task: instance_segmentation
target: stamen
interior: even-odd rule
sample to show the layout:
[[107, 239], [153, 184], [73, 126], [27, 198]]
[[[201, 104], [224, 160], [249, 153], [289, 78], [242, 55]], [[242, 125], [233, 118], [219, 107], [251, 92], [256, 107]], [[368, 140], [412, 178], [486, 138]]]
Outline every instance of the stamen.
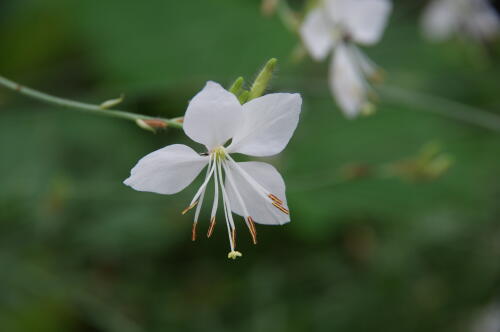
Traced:
[[249, 228], [252, 238], [254, 244], [257, 244], [257, 234], [254, 221], [252, 217], [250, 216], [248, 216], [247, 219], [249, 227]]
[[207, 171], [207, 174], [204, 181], [196, 193], [191, 202], [191, 204], [194, 204], [194, 202], [199, 200], [200, 196], [204, 191], [205, 190], [208, 183], [211, 178], [212, 175], [215, 170], [215, 163], [216, 165], [215, 161], [210, 168], [210, 163], [209, 163]]
[[197, 222], [193, 222], [192, 229], [192, 241], [195, 241], [196, 239], [196, 232]]
[[272, 200], [279, 204], [279, 205], [283, 205], [283, 201], [276, 196], [272, 194], [269, 194], [268, 197]]
[[228, 195], [225, 189], [225, 184], [222, 175], [221, 165], [219, 163], [218, 167], [219, 173], [219, 179], [223, 200], [223, 204], [226, 208], [227, 215], [227, 219], [231, 228], [231, 229], [235, 229], [235, 226], [234, 221], [232, 216], [232, 212], [230, 200]]
[[277, 203], [273, 201], [272, 204], [282, 212], [288, 215], [289, 213], [289, 211], [285, 208]]
[[216, 224], [216, 220], [215, 216], [212, 216], [210, 220], [210, 223], [207, 234], [207, 238], [210, 238], [214, 230], [215, 224]]
[[236, 246], [236, 229], [233, 228], [231, 232], [231, 237], [233, 244], [234, 249]]
[[[273, 200], [275, 200], [270, 197], [269, 198], [270, 192], [266, 189], [249, 175], [241, 166], [232, 159], [230, 155], [227, 155], [228, 159], [233, 163], [231, 164], [235, 166], [235, 168], [247, 182], [256, 192], [258, 194], [265, 200], [271, 199], [272, 202]], [[270, 194], [278, 201], [281, 206], [283, 203], [279, 198], [274, 195]], [[265, 208], [268, 208], [267, 204]]]
[[253, 219], [249, 215], [248, 211], [244, 202], [235, 184], [235, 182], [232, 175], [230, 171], [230, 166], [228, 166], [224, 161], [222, 165], [226, 173], [226, 175], [229, 184], [232, 188], [243, 210], [244, 215], [246, 218], [245, 220], [251, 234], [253, 242], [255, 245], [257, 243], [256, 238], [256, 233], [255, 228], [253, 224]]
[[198, 203], [198, 201], [196, 201], [190, 205], [181, 212], [182, 215], [184, 215], [189, 211], [195, 207]]
[[235, 228], [234, 222], [232, 218], [231, 206], [230, 205], [229, 199], [225, 190], [224, 185], [224, 180], [222, 175], [222, 171], [220, 161], [218, 164], [217, 162], [218, 176], [218, 180], [220, 185], [221, 193], [222, 191], [222, 196], [224, 212], [226, 220], [226, 224], [228, 231], [228, 236], [230, 244], [231, 250], [232, 251], [234, 251], [234, 243], [232, 235], [232, 232]]
[[214, 199], [211, 213], [210, 224], [207, 234], [208, 239], [212, 234], [215, 226], [216, 220], [216, 214], [218, 206], [219, 196], [218, 172], [214, 172]]
[[227, 156], [228, 160], [230, 160], [235, 167], [235, 168], [250, 185], [251, 187], [255, 189], [258, 194], [265, 198], [268, 193], [266, 189], [264, 188], [249, 175], [237, 162], [228, 154]]
[[[283, 203], [279, 204], [279, 203], [268, 196], [270, 193], [261, 185], [250, 176], [241, 166], [236, 163], [232, 157], [228, 153], [227, 158], [232, 164], [235, 168], [247, 182], [255, 191], [259, 195], [267, 202], [269, 202], [286, 214], [290, 214], [288, 210], [282, 206]], [[265, 208], [272, 213], [272, 209], [270, 205], [265, 204]], [[280, 201], [282, 201], [274, 195], [272, 195]]]
[[[208, 187], [208, 182], [206, 182], [206, 184], [203, 189], [201, 193], [201, 195], [198, 201], [199, 201], [199, 203], [196, 208], [194, 219], [194, 222], [198, 222], [199, 217], [200, 213], [203, 203], [207, 185]], [[212, 167], [212, 158], [210, 158], [205, 177], [205, 181], [210, 180], [210, 171]]]
[[372, 86], [368, 81], [379, 69], [377, 65], [374, 63], [366, 56], [354, 45], [350, 43], [347, 49], [350, 53], [350, 55], [353, 67], [361, 82], [364, 88], [370, 93], [376, 95], [376, 93]]

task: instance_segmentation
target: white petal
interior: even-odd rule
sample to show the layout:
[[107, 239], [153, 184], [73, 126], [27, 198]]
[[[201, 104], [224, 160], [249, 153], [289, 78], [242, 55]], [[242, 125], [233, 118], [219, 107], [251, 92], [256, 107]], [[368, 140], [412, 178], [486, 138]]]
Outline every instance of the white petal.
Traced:
[[359, 0], [324, 0], [323, 2], [325, 10], [330, 20], [336, 24], [340, 24], [344, 25], [346, 21], [349, 17], [351, 2]]
[[387, 23], [392, 7], [392, 3], [388, 0], [360, 0], [356, 1], [350, 1], [358, 6], [354, 9], [356, 13], [352, 15], [352, 21], [349, 22], [349, 26], [354, 39], [356, 42], [367, 45], [374, 44], [380, 40]]
[[[285, 214], [276, 208], [267, 200], [255, 190], [236, 168], [236, 167], [231, 161], [228, 165], [237, 188], [245, 204], [250, 215], [256, 223], [271, 225], [281, 225], [290, 221], [289, 215]], [[260, 162], [242, 162], [237, 164], [258, 183], [268, 191], [278, 197], [283, 201], [283, 207], [288, 209], [285, 194], [285, 184], [279, 172], [272, 166], [266, 163]], [[234, 191], [230, 185], [226, 182], [226, 189], [231, 201], [231, 207], [233, 212], [239, 215], [244, 216], [243, 208], [239, 202]]]
[[226, 90], [217, 83], [209, 81], [205, 86], [190, 102], [185, 114], [183, 127], [185, 132], [190, 138], [199, 143], [205, 144], [209, 151], [215, 147], [223, 144], [232, 137], [242, 118], [242, 106], [234, 95]]
[[334, 0], [327, 2], [327, 8], [331, 16], [335, 20], [341, 25], [346, 27], [347, 31], [355, 41], [362, 44], [369, 45], [376, 43], [380, 40], [392, 8], [392, 3], [388, 0]]
[[236, 152], [259, 157], [275, 155], [283, 150], [288, 143], [298, 123], [302, 100], [300, 94], [280, 93], [270, 94], [254, 99], [243, 105], [243, 120], [233, 139], [231, 144], [226, 150], [231, 153]]
[[478, 39], [482, 39], [487, 40], [495, 37], [499, 34], [500, 30], [500, 20], [498, 15], [494, 8], [486, 1], [476, 1], [475, 8], [473, 12], [468, 14], [465, 18], [466, 20], [467, 28], [472, 36]]
[[305, 45], [310, 54], [314, 59], [319, 61], [325, 59], [335, 42], [332, 31], [334, 27], [330, 25], [323, 9], [319, 6], [308, 13], [300, 29], [300, 34]]
[[459, 29], [461, 18], [461, 13], [459, 5], [455, 0], [435, 0], [426, 7], [422, 19], [422, 26], [424, 33], [430, 40], [437, 41], [443, 40], [448, 38]]
[[339, 106], [348, 118], [352, 118], [358, 115], [364, 105], [365, 105], [367, 96], [366, 84], [362, 75], [354, 62], [355, 60], [346, 45], [338, 45], [334, 54], [330, 68], [329, 81], [331, 90], [334, 95]]
[[136, 190], [164, 194], [173, 194], [182, 190], [190, 184], [207, 164], [209, 160], [207, 156], [201, 156], [192, 149], [187, 146], [179, 144], [173, 144], [153, 152], [140, 159], [131, 172], [130, 177], [125, 180], [124, 183]]

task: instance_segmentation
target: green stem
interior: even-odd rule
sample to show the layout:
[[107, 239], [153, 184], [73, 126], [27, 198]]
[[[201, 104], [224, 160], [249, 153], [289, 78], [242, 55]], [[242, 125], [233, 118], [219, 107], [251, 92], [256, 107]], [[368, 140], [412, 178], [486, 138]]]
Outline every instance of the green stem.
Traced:
[[153, 120], [157, 122], [162, 122], [165, 126], [176, 128], [182, 128], [182, 117], [170, 119], [155, 117], [118, 110], [105, 109], [98, 105], [91, 104], [74, 101], [54, 96], [23, 86], [0, 75], [0, 85], [27, 96], [51, 104], [76, 110], [105, 116], [124, 119], [136, 122], [147, 120]]
[[381, 85], [377, 89], [384, 97], [395, 102], [405, 104], [409, 106], [418, 108], [425, 111], [431, 112], [456, 120], [472, 124], [495, 131], [500, 131], [500, 116], [491, 113], [475, 107], [466, 105], [452, 100], [419, 92], [410, 91], [393, 86]]
[[281, 0], [278, 5], [277, 8], [277, 12], [279, 17], [287, 29], [292, 32], [298, 34], [300, 27], [300, 21], [296, 14], [295, 13], [290, 7], [287, 1], [285, 0]]

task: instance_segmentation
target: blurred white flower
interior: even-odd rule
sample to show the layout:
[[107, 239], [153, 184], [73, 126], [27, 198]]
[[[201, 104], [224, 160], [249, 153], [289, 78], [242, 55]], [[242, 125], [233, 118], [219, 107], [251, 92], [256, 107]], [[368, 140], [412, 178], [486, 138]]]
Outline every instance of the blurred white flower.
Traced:
[[476, 318], [473, 322], [470, 330], [473, 332], [496, 332], [500, 331], [500, 304], [496, 303], [493, 303], [488, 306], [482, 309], [478, 314]]
[[373, 107], [369, 102], [370, 86], [366, 79], [376, 79], [378, 75], [377, 68], [358, 48], [355, 44], [366, 45], [373, 45], [379, 41], [386, 25], [389, 14], [392, 8], [392, 3], [388, 0], [322, 0], [319, 5], [308, 13], [300, 29], [301, 36], [308, 51], [313, 58], [318, 61], [323, 60], [333, 51], [330, 67], [329, 80], [330, 88], [340, 107], [348, 117], [355, 117], [363, 110], [367, 111]]
[[239, 153], [260, 157], [275, 155], [284, 149], [291, 137], [298, 123], [302, 100], [299, 94], [281, 93], [269, 94], [252, 100], [242, 105], [235, 96], [215, 82], [209, 82], [190, 102], [184, 118], [184, 130], [187, 136], [199, 143], [204, 144], [208, 152], [203, 154], [198, 154], [188, 146], [177, 144], [167, 146], [143, 157], [131, 171], [131, 176], [123, 182], [136, 190], [165, 194], [174, 194], [184, 189], [196, 178], [203, 168], [207, 167], [204, 181], [183, 214], [196, 207], [192, 232], [192, 239], [196, 239], [196, 228], [206, 189], [211, 179], [214, 179], [214, 197], [207, 236], [210, 237], [215, 226], [219, 197], [221, 197], [228, 232], [231, 251], [227, 257], [234, 259], [242, 254], [236, 251], [236, 230], [232, 212], [243, 216], [249, 229], [254, 243], [256, 243], [256, 234], [254, 222], [269, 225], [281, 225], [290, 221], [285, 194], [285, 184], [279, 172], [271, 165], [261, 162], [235, 162], [229, 153]]
[[477, 40], [488, 40], [497, 36], [500, 31], [500, 23], [498, 14], [492, 6], [487, 0], [434, 0], [426, 8], [422, 17], [422, 26], [424, 34], [432, 41], [440, 41], [448, 39], [455, 35], [470, 38]]

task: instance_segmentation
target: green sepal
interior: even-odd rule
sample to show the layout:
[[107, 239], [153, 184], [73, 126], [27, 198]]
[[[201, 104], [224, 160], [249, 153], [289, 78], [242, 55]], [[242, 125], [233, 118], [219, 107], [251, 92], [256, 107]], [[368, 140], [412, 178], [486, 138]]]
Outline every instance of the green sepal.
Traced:
[[239, 96], [237, 97], [241, 104], [247, 103], [245, 102], [249, 101], [249, 96], [250, 92], [247, 90], [243, 90]]
[[231, 86], [228, 91], [232, 93], [237, 97], [240, 95], [244, 82], [244, 78], [240, 76], [240, 77], [237, 78]]

